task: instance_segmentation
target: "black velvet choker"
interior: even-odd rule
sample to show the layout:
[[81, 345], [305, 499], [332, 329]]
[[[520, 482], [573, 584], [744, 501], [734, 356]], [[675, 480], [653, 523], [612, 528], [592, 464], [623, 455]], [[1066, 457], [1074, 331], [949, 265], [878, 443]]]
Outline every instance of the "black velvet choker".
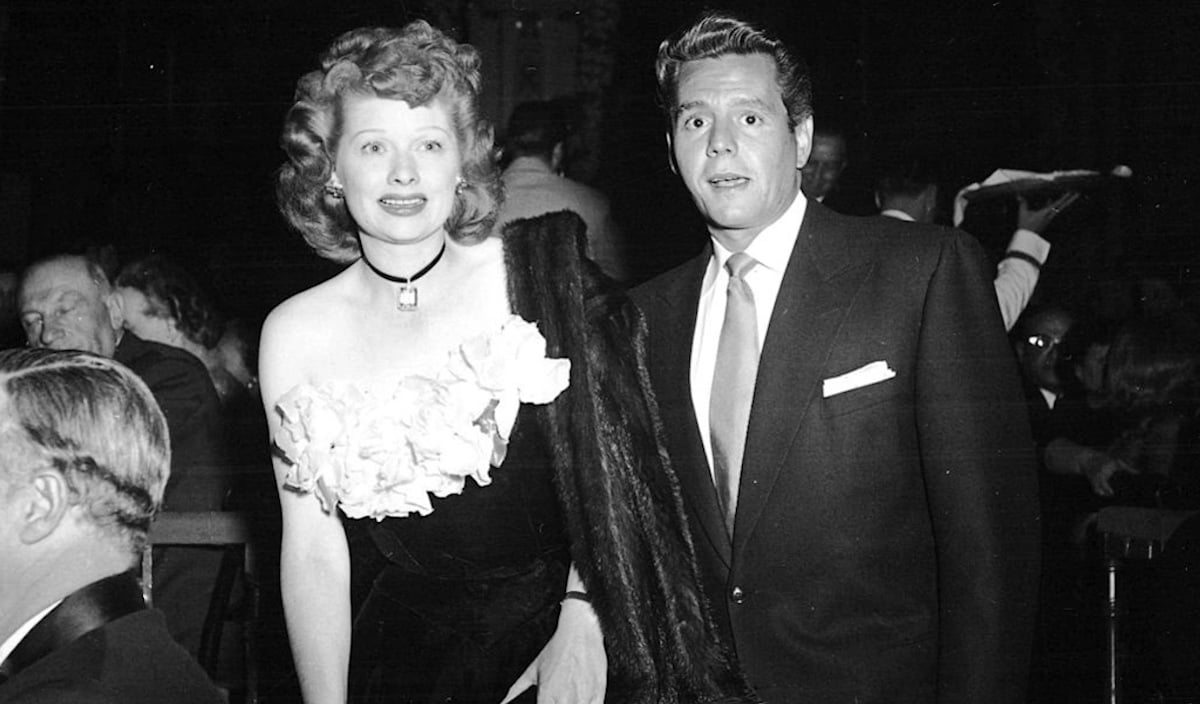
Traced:
[[400, 285], [396, 292], [396, 306], [399, 311], [414, 311], [418, 305], [418, 290], [412, 284], [433, 269], [436, 264], [440, 261], [446, 250], [446, 244], [444, 240], [442, 246], [436, 256], [423, 268], [409, 277], [402, 277], [391, 275], [379, 269], [372, 264], [367, 257], [364, 249], [361, 253], [362, 260], [373, 273], [386, 280]]

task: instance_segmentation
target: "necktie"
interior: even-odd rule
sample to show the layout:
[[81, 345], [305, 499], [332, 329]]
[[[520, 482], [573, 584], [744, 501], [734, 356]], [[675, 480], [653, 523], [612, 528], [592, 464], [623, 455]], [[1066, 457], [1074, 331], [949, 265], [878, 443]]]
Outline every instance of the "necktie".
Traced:
[[758, 262], [741, 251], [732, 255], [726, 263], [729, 274], [726, 309], [719, 339], [710, 404], [710, 436], [712, 443], [715, 483], [728, 530], [732, 536], [747, 429], [757, 370], [759, 354], [756, 315], [753, 293], [744, 277]]

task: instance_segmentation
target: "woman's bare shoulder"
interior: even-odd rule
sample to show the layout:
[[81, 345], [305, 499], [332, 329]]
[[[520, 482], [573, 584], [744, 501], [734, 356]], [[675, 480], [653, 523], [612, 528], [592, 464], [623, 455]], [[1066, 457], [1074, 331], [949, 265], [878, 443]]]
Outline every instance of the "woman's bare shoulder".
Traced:
[[308, 378], [316, 368], [328, 363], [329, 359], [337, 356], [336, 341], [346, 339], [347, 335], [349, 297], [346, 290], [347, 283], [344, 272], [329, 280], [295, 295], [282, 302], [267, 316], [262, 328], [260, 348], [260, 378], [265, 389], [270, 384], [276, 393]]
[[347, 300], [347, 288], [346, 271], [318, 285], [296, 294], [285, 300], [273, 309], [264, 322], [264, 337], [270, 334], [286, 336], [296, 333], [311, 334], [312, 330], [311, 326], [319, 324], [323, 327], [335, 324], [339, 319]]

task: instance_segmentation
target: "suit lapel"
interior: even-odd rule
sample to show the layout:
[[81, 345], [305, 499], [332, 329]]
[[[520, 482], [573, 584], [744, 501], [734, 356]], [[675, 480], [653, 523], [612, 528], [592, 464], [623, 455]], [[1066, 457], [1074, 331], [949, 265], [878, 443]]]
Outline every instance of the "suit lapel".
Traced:
[[694, 519], [700, 525], [703, 535], [696, 538], [709, 542], [728, 568], [731, 563], [731, 544], [718, 503], [694, 410], [690, 384], [691, 356], [700, 291], [706, 266], [711, 256], [711, 247], [706, 247], [704, 251], [682, 269], [679, 276], [660, 292], [659, 308], [666, 312], [654, 337], [657, 342], [653, 352], [657, 360], [654, 365], [662, 370], [655, 386], [668, 440], [668, 449], [682, 488], [687, 495]]
[[760, 360], [747, 437], [734, 534], [734, 552], [738, 552], [756, 526], [766, 502], [777, 481], [806, 413], [820, 396], [825, 361], [854, 298], [872, 266], [849, 241], [842, 221], [817, 203], [810, 201], [776, 301]]

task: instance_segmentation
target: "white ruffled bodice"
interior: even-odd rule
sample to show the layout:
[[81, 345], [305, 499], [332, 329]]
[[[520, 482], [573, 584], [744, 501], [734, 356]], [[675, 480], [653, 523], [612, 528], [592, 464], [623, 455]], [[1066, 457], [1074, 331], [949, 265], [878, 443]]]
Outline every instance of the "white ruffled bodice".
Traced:
[[288, 466], [285, 484], [296, 491], [315, 493], [327, 512], [337, 505], [348, 517], [380, 519], [432, 513], [430, 496], [443, 497], [461, 493], [468, 476], [481, 486], [491, 483], [490, 469], [501, 465], [520, 403], [546, 404], [554, 400], [568, 385], [570, 361], [546, 358], [546, 342], [534, 324], [513, 315], [496, 331], [469, 339], [450, 351], [444, 364], [425, 373], [407, 375], [394, 382], [372, 386], [333, 381], [299, 385], [284, 395], [274, 407], [282, 422], [273, 444]]

